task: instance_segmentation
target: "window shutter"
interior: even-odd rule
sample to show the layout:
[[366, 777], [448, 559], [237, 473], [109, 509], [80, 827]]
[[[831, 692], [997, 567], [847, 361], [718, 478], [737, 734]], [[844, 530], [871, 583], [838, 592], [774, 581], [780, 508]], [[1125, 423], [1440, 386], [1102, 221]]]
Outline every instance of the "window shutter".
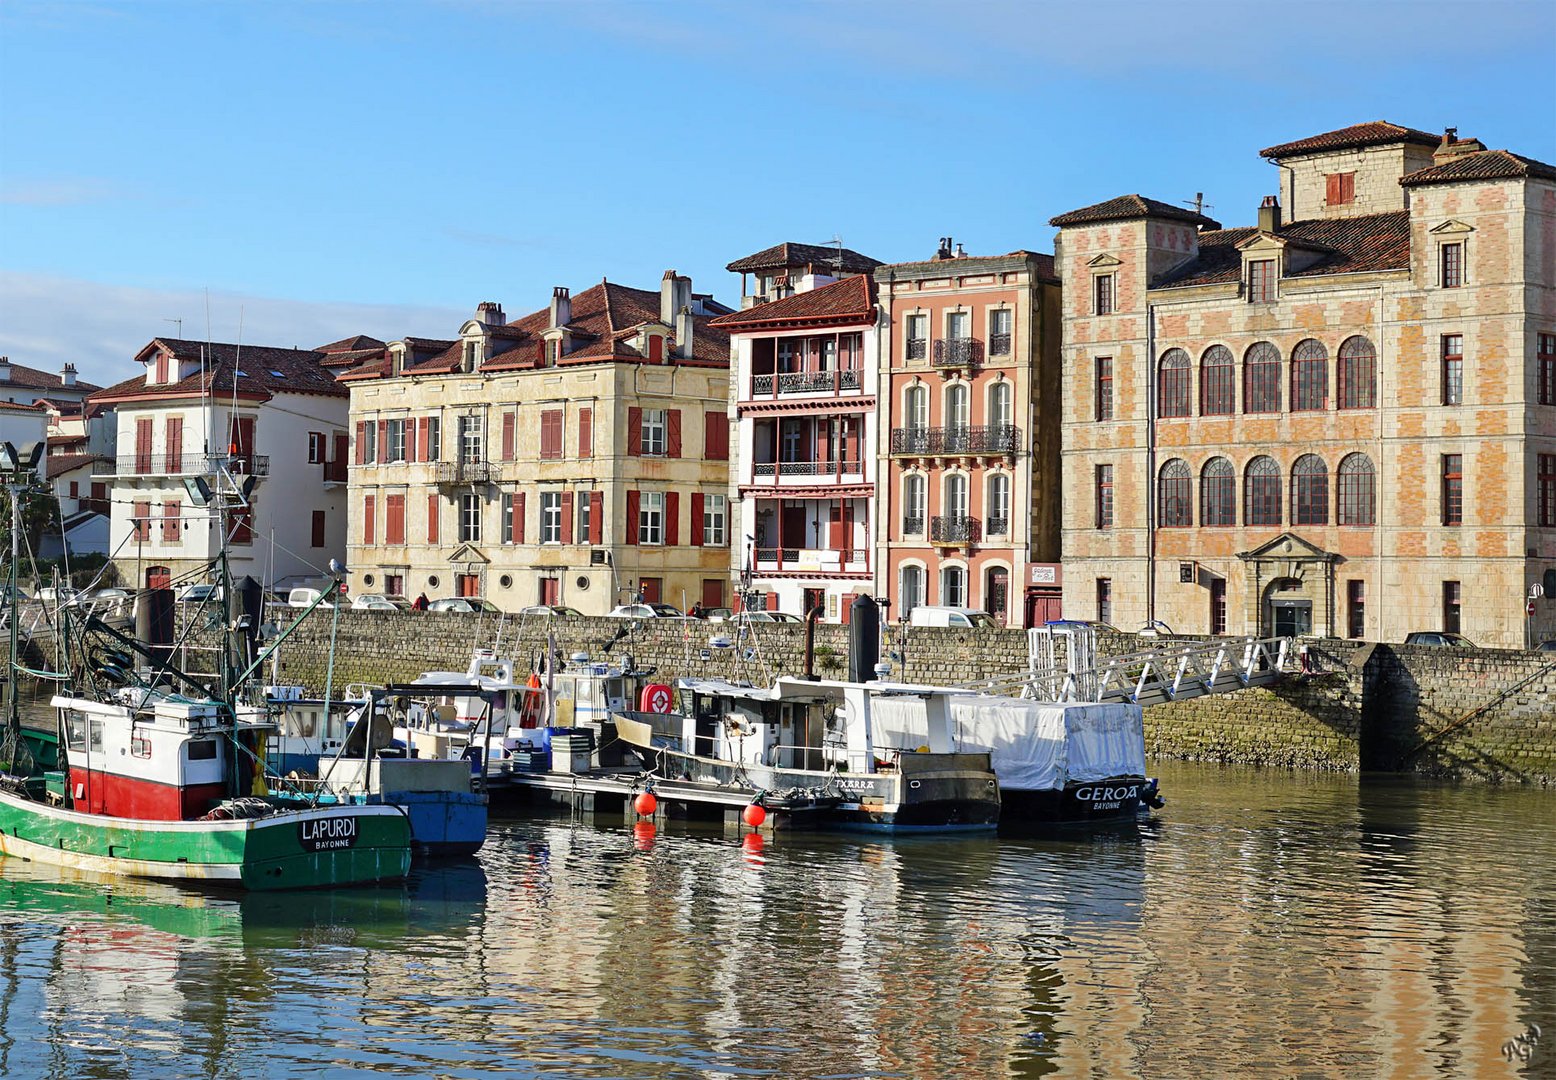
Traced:
[[771, 611], [778, 611], [778, 595], [774, 592], [770, 592], [766, 594], [765, 605], [766, 610]]
[[513, 524], [513, 542], [517, 544], [524, 542], [526, 494], [522, 491], [515, 494], [514, 499]]
[[573, 544], [573, 513], [574, 497], [572, 491], [564, 491], [561, 495], [561, 543], [568, 544]]
[[728, 427], [727, 414], [723, 412], [705, 412], [705, 459], [710, 460], [728, 460]]
[[390, 460], [389, 455], [390, 451], [388, 437], [388, 419], [380, 419], [377, 423], [377, 463], [386, 463]]
[[322, 510], [314, 510], [312, 514], [311, 527], [311, 536], [312, 546], [316, 548], [324, 547], [326, 540], [326, 512]]
[[839, 613], [841, 623], [846, 626], [851, 623], [851, 615], [853, 595], [845, 594], [839, 598]]
[[1341, 174], [1326, 174], [1326, 204], [1332, 206], [1340, 204], [1342, 198], [1341, 193]]
[[626, 525], [625, 544], [636, 545], [638, 541], [640, 494], [638, 489], [628, 489], [626, 496]]
[[592, 407], [580, 408], [579, 419], [578, 456], [582, 458], [592, 457]]
[[169, 417], [166, 422], [166, 445], [167, 467], [172, 472], [182, 472], [182, 417]]
[[1341, 197], [1343, 202], [1348, 204], [1354, 202], [1354, 173], [1342, 174], [1341, 183]]
[[501, 450], [502, 461], [514, 461], [515, 451], [515, 413], [511, 411], [503, 412], [502, 421]]
[[366, 421], [358, 421], [356, 425], [355, 450], [353, 459], [355, 464], [365, 464], [365, 437]]
[[430, 545], [439, 543], [440, 509], [439, 497], [435, 494], [428, 494], [427, 523], [427, 541]]
[[164, 507], [162, 538], [164, 542], [177, 542], [180, 538], [180, 514], [181, 502], [165, 502]]
[[667, 547], [679, 544], [678, 528], [679, 514], [678, 516], [679, 493], [675, 491], [668, 491], [664, 497], [664, 536]]
[[702, 546], [704, 541], [705, 519], [705, 497], [703, 493], [697, 492], [692, 494], [691, 505], [690, 537], [689, 541], [692, 546]]
[[587, 541], [591, 544], [597, 545], [602, 543], [603, 529], [603, 492], [597, 491], [587, 493], [590, 500], [589, 536]]
[[681, 410], [673, 409], [667, 411], [667, 456], [673, 458], [679, 458], [681, 454]]
[[429, 442], [430, 418], [422, 417], [417, 419], [417, 461], [429, 461]]
[[372, 494], [364, 496], [363, 544], [374, 544], [375, 520], [375, 498]]
[[627, 435], [628, 443], [627, 452], [629, 456], [640, 456], [642, 443], [642, 409], [638, 407], [628, 407], [628, 431]]

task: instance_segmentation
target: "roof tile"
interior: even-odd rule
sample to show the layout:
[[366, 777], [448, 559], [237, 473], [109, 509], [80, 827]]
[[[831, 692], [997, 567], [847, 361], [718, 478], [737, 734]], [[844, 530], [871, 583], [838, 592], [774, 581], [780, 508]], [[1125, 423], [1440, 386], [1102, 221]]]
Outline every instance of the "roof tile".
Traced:
[[[1335, 219], [1317, 219], [1293, 222], [1278, 230], [1279, 237], [1328, 252], [1311, 265], [1289, 276], [1296, 278], [1408, 268], [1410, 253], [1409, 211], [1396, 211], [1387, 213]], [[1259, 232], [1256, 228], [1246, 227], [1200, 233], [1198, 238], [1199, 256], [1153, 282], [1151, 288], [1174, 287], [1235, 282], [1241, 279], [1243, 257], [1238, 245]]]
[[823, 265], [838, 268], [847, 274], [866, 273], [881, 265], [880, 261], [846, 248], [785, 242], [727, 264], [727, 271], [740, 273], [807, 265]]
[[779, 324], [804, 325], [819, 322], [865, 321], [871, 318], [875, 302], [875, 285], [867, 274], [858, 274], [820, 288], [799, 293], [716, 318], [709, 325], [713, 327], [731, 331], [747, 330]]
[[1295, 157], [1316, 153], [1401, 142], [1407, 142], [1433, 147], [1440, 145], [1441, 136], [1384, 121], [1374, 121], [1359, 124], [1266, 148], [1260, 151], [1261, 156], [1272, 159]]
[[1556, 167], [1506, 150], [1484, 150], [1463, 155], [1404, 176], [1399, 181], [1402, 186], [1415, 186], [1431, 184], [1531, 177], [1556, 180]]
[[1206, 229], [1219, 229], [1221, 224], [1196, 211], [1133, 194], [1129, 194], [1053, 217], [1049, 223], [1058, 227], [1095, 224], [1109, 221], [1153, 217], [1192, 223]]

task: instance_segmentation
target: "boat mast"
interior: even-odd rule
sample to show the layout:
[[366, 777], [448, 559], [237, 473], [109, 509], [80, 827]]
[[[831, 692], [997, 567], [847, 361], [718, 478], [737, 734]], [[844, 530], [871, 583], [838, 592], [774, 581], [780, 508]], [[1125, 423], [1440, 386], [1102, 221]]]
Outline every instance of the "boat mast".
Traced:
[[30, 759], [30, 752], [21, 736], [20, 705], [17, 681], [18, 663], [18, 570], [20, 531], [22, 527], [21, 498], [34, 484], [36, 477], [36, 466], [43, 448], [43, 443], [30, 444], [20, 454], [11, 442], [0, 443], [0, 482], [9, 494], [11, 519], [7, 609], [8, 623], [7, 711], [4, 739], [0, 749], [5, 759], [4, 764], [11, 774], [22, 775], [17, 758]]

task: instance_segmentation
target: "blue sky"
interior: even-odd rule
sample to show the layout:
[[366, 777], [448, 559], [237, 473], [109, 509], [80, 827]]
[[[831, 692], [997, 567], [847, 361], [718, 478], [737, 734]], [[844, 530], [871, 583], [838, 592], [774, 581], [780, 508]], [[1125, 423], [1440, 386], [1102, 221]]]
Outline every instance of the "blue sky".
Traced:
[[0, 10], [0, 353], [46, 370], [74, 360], [85, 379], [107, 383], [128, 376], [133, 351], [157, 334], [205, 335], [248, 343], [309, 346], [351, 333], [449, 335], [480, 300], [499, 300], [511, 316], [544, 307], [554, 284], [581, 289], [603, 278], [651, 289], [671, 266], [728, 302], [739, 292], [724, 263], [782, 240], [843, 243], [883, 260], [926, 258], [945, 234], [975, 253], [1052, 248], [1051, 215], [1131, 191], [1176, 203], [1203, 191], [1216, 219], [1243, 225], [1277, 180], [1259, 148], [1365, 120], [1386, 119], [1436, 132], [1444, 127], [1547, 161], [1556, 161], [1556, 2], [1532, 2], [1090, 2], [700, 3], [694, 2], [84, 3], [8, 0]]

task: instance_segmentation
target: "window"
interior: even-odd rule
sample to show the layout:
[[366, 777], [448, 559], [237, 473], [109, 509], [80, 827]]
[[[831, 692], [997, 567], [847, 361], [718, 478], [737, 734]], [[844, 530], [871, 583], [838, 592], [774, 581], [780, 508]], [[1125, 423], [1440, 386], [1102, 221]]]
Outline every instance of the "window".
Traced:
[[560, 459], [563, 455], [563, 429], [564, 411], [560, 409], [548, 409], [541, 412], [541, 439], [540, 458], [545, 459]]
[[177, 502], [165, 502], [163, 509], [162, 533], [161, 538], [164, 543], [178, 543], [181, 538], [181, 523], [180, 519], [181, 503]]
[[1537, 458], [1537, 522], [1540, 527], [1556, 527], [1556, 454], [1540, 454]]
[[967, 577], [965, 567], [953, 565], [943, 567], [941, 573], [941, 605], [953, 607], [967, 607]]
[[1097, 620], [1104, 623], [1111, 623], [1113, 616], [1111, 578], [1097, 578], [1095, 584]]
[[1202, 415], [1231, 415], [1235, 413], [1236, 403], [1235, 380], [1235, 360], [1230, 350], [1223, 345], [1215, 345], [1206, 350], [1201, 360], [1201, 389], [1200, 402]]
[[653, 455], [662, 456], [666, 454], [667, 442], [667, 412], [662, 409], [645, 409], [642, 413], [640, 444], [640, 454], [645, 455]]
[[[592, 407], [584, 407], [579, 409], [578, 428], [578, 457], [583, 458], [592, 457]], [[725, 446], [725, 455], [727, 458], [727, 440]]]
[[388, 419], [386, 429], [387, 451], [387, 462], [402, 462], [406, 460], [406, 421], [402, 419]]
[[1112, 274], [1095, 275], [1093, 285], [1093, 315], [1107, 315], [1113, 313], [1115, 309], [1115, 291], [1116, 275]]
[[1185, 417], [1191, 415], [1190, 372], [1190, 357], [1183, 349], [1174, 348], [1167, 351], [1160, 360], [1158, 383], [1158, 415], [1162, 417]]
[[966, 518], [968, 514], [968, 477], [961, 473], [951, 473], [945, 478], [944, 499], [944, 512], [948, 518], [958, 521]]
[[989, 352], [991, 356], [1005, 356], [1011, 354], [1012, 338], [1013, 312], [1009, 309], [995, 309], [989, 313]]
[[704, 500], [703, 534], [702, 543], [706, 546], [720, 547], [727, 545], [727, 495], [707, 495]]
[[1297, 525], [1326, 525], [1328, 521], [1328, 489], [1327, 466], [1319, 456], [1309, 454], [1299, 457], [1293, 464], [1291, 476], [1291, 488], [1292, 524]]
[[394, 545], [403, 545], [405, 541], [405, 512], [406, 494], [401, 493], [385, 495], [385, 528], [384, 543]]
[[1462, 454], [1443, 454], [1441, 458], [1441, 521], [1444, 526], [1454, 526], [1462, 524], [1463, 512], [1463, 487]]
[[1365, 582], [1356, 578], [1347, 581], [1346, 593], [1347, 607], [1346, 615], [1347, 637], [1355, 639], [1363, 638], [1365, 631]]
[[1462, 597], [1461, 583], [1457, 581], [1444, 581], [1442, 589], [1443, 599], [1443, 620], [1442, 631], [1449, 633], [1461, 633]]
[[561, 491], [543, 491], [540, 497], [540, 543], [558, 544], [562, 542], [563, 521], [562, 496]]
[[1327, 408], [1327, 351], [1319, 341], [1310, 338], [1299, 342], [1293, 351], [1291, 363], [1291, 410], [1296, 411], [1320, 411]]
[[1113, 482], [1113, 466], [1109, 464], [1095, 466], [1095, 512], [1096, 528], [1101, 529], [1111, 528], [1114, 523]]
[[1236, 500], [1234, 467], [1228, 459], [1218, 457], [1211, 460], [1204, 466], [1201, 476], [1201, 526], [1222, 527], [1236, 525], [1235, 508]]
[[988, 424], [1004, 429], [1010, 427], [1012, 420], [1012, 384], [1002, 379], [991, 384], [988, 393], [988, 409], [987, 420]]
[[1337, 523], [1342, 526], [1371, 526], [1375, 524], [1375, 470], [1370, 458], [1363, 454], [1351, 454], [1340, 462], [1337, 479]]
[[377, 430], [378, 426], [375, 421], [369, 420], [359, 426], [359, 440], [360, 444], [358, 458], [360, 462], [371, 464], [378, 460], [377, 445]]
[[969, 313], [964, 311], [951, 311], [946, 314], [946, 333], [949, 341], [963, 341], [969, 337], [970, 321]]
[[1274, 460], [1266, 456], [1259, 456], [1250, 461], [1245, 472], [1245, 504], [1244, 519], [1246, 525], [1279, 525], [1281, 521], [1281, 477], [1279, 467]]
[[657, 492], [641, 492], [639, 496], [638, 517], [638, 543], [648, 545], [663, 544], [664, 518], [664, 494]]
[[1209, 634], [1214, 635], [1224, 635], [1227, 631], [1227, 581], [1223, 578], [1213, 578], [1209, 584], [1209, 602], [1210, 606], [1209, 623]]
[[1280, 392], [1282, 361], [1279, 351], [1271, 343], [1262, 341], [1251, 346], [1244, 357], [1244, 413], [1280, 412], [1281, 396]]
[[328, 446], [326, 435], [322, 432], [310, 431], [308, 435], [308, 456], [307, 460], [309, 464], [322, 464], [327, 460]]
[[1338, 359], [1338, 408], [1343, 409], [1373, 408], [1376, 404], [1376, 385], [1375, 350], [1370, 340], [1361, 336], [1353, 336], [1345, 340], [1340, 347]]
[[427, 544], [436, 544], [440, 542], [440, 526], [441, 504], [440, 498], [436, 493], [428, 495], [427, 508]]
[[1463, 242], [1444, 243], [1440, 247], [1440, 285], [1444, 288], [1457, 288], [1463, 285]]
[[927, 355], [928, 315], [924, 314], [911, 314], [906, 317], [906, 345], [905, 360], [924, 359]]
[[1556, 405], [1556, 334], [1541, 333], [1537, 337], [1537, 362], [1539, 374], [1539, 387], [1538, 400], [1541, 405]]
[[1336, 174], [1326, 174], [1326, 205], [1331, 206], [1347, 205], [1354, 203], [1354, 173], [1338, 173]]
[[704, 412], [705, 452], [705, 460], [716, 461], [729, 460], [729, 427], [727, 413], [721, 412]]
[[594, 543], [591, 538], [592, 516], [592, 505], [591, 492], [585, 489], [577, 491], [575, 501], [577, 508], [577, 535], [579, 543]]
[[480, 415], [469, 414], [458, 417], [459, 461], [467, 463], [480, 462], [484, 460], [484, 430], [483, 419]]
[[923, 604], [925, 572], [922, 567], [914, 565], [902, 567], [901, 576], [901, 587], [899, 601], [899, 617], [905, 619], [914, 608]]
[[404, 597], [404, 574], [385, 574], [384, 579], [384, 591], [386, 596], [395, 597]]
[[376, 527], [376, 497], [372, 494], [365, 494], [363, 501], [363, 528], [362, 535], [364, 544], [370, 545], [375, 543]]
[[311, 514], [311, 547], [320, 548], [326, 546], [326, 512], [322, 510], [314, 510]]
[[902, 531], [905, 536], [917, 536], [923, 534], [925, 527], [926, 501], [926, 487], [925, 476], [918, 474], [910, 474], [903, 478], [903, 512]]
[[965, 428], [969, 422], [969, 393], [966, 384], [956, 383], [946, 389], [946, 428]]
[[1250, 303], [1268, 303], [1276, 300], [1275, 260], [1250, 260], [1248, 264], [1248, 298]]
[[1007, 475], [1000, 472], [989, 477], [986, 508], [987, 520], [986, 534], [1004, 536], [1010, 532], [1011, 478]]
[[1463, 403], [1463, 344], [1462, 335], [1445, 335], [1441, 338], [1442, 398], [1442, 405], [1458, 405]]
[[477, 542], [481, 541], [483, 500], [479, 494], [465, 493], [460, 496], [459, 509], [459, 542]]
[[1181, 459], [1172, 459], [1163, 465], [1159, 475], [1159, 493], [1158, 502], [1159, 526], [1165, 528], [1192, 526], [1192, 473], [1187, 463]]
[[514, 497], [511, 493], [503, 493], [500, 498], [500, 543], [505, 544], [512, 544], [514, 540], [514, 518], [515, 514]]
[[1113, 388], [1113, 366], [1112, 357], [1097, 357], [1095, 361], [1095, 418], [1099, 421], [1108, 421], [1113, 419], [1114, 413]]
[[422, 459], [429, 462], [440, 461], [441, 434], [441, 416], [431, 416], [425, 419], [427, 438], [426, 454], [422, 455]]
[[907, 425], [910, 429], [923, 430], [928, 427], [928, 411], [929, 401], [928, 388], [920, 384], [911, 386], [905, 391], [905, 408]]

